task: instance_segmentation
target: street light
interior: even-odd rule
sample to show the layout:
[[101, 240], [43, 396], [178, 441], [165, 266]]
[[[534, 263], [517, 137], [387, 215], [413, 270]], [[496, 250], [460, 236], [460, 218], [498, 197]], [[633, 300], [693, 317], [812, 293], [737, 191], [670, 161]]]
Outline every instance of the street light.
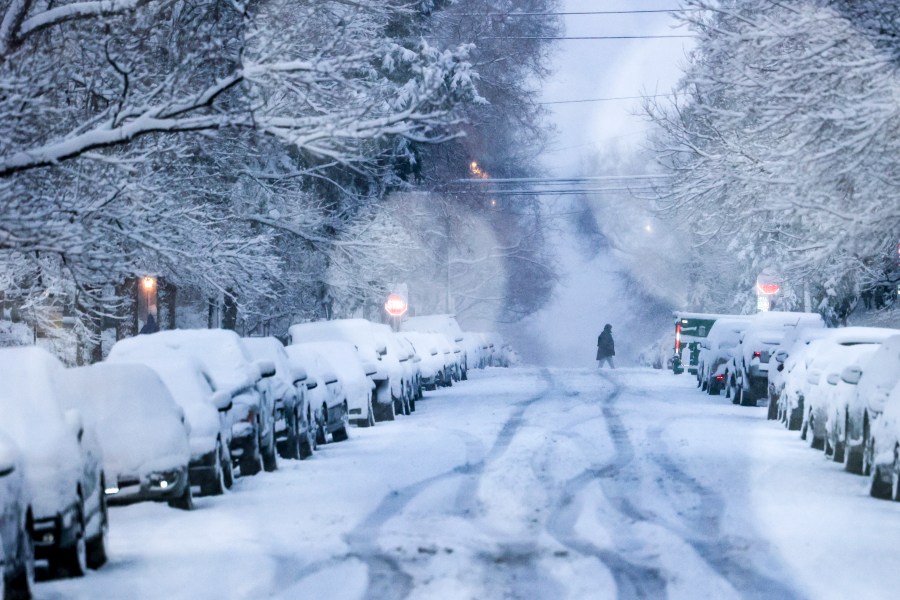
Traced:
[[149, 293], [155, 288], [156, 284], [156, 278], [149, 276], [145, 276], [143, 279], [143, 286], [145, 290]]

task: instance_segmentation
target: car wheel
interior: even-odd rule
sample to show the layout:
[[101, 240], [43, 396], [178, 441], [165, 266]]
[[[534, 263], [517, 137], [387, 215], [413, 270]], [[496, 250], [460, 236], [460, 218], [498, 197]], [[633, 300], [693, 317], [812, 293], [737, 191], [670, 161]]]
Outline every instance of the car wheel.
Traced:
[[227, 490], [232, 488], [234, 481], [234, 466], [229, 454], [228, 455], [223, 447], [221, 455], [221, 460], [224, 484]]
[[384, 404], [377, 402], [373, 404], [376, 410], [375, 417], [375, 421], [394, 421], [395, 417], [394, 404], [391, 402]]
[[787, 409], [787, 429], [790, 431], [797, 431], [801, 430], [802, 424], [802, 405], [792, 409]]
[[817, 450], [824, 450], [825, 441], [824, 436], [820, 437], [816, 435], [816, 425], [815, 418], [811, 411], [808, 419], [806, 431], [806, 440], [811, 448]]
[[96, 570], [103, 566], [108, 561], [107, 551], [109, 526], [107, 501], [103, 490], [105, 490], [105, 481], [101, 481], [100, 520], [100, 530], [97, 535], [86, 542], [86, 563], [89, 568]]
[[304, 432], [300, 437], [299, 456], [301, 460], [306, 459], [312, 456], [316, 446], [315, 434], [313, 428], [314, 421], [313, 421], [310, 408], [307, 405], [307, 411]]
[[79, 498], [76, 519], [76, 542], [70, 547], [56, 549], [50, 559], [50, 570], [56, 577], [83, 577], [87, 571], [87, 548], [85, 536], [83, 500]]
[[767, 420], [776, 420], [778, 417], [778, 402], [773, 399], [770, 396], [768, 402], [767, 416]]
[[201, 495], [219, 495], [223, 494], [226, 488], [225, 481], [225, 477], [221, 449], [217, 443], [216, 450], [216, 467], [211, 481], [206, 485], [201, 485]]
[[740, 399], [738, 403], [742, 406], [749, 407], [754, 407], [758, 404], [756, 398], [750, 389], [745, 390], [742, 386], [739, 390]]
[[870, 485], [869, 493], [873, 497], [883, 499], [887, 499], [891, 498], [892, 491], [892, 483], [890, 478], [886, 480], [883, 475], [884, 465], [876, 464], [871, 466]]
[[194, 509], [193, 496], [191, 486], [189, 480], [183, 492], [179, 497], [168, 500], [168, 505], [173, 508], [189, 511]]
[[327, 422], [328, 418], [327, 406], [323, 405], [322, 410], [323, 418], [323, 422], [319, 422], [316, 429], [315, 438], [317, 445], [323, 445], [327, 443], [326, 436], [325, 422]]
[[855, 474], [864, 474], [864, 457], [868, 436], [868, 425], [866, 417], [864, 417], [863, 433], [862, 442], [858, 445], [845, 444], [844, 463], [844, 467], [846, 471]]
[[239, 464], [241, 476], [254, 476], [262, 470], [261, 456], [257, 455], [240, 460]]
[[369, 395], [367, 402], [368, 403], [367, 414], [366, 418], [361, 418], [356, 420], [356, 425], [362, 428], [369, 427], [374, 425], [374, 419], [372, 402], [371, 395]]
[[279, 449], [280, 456], [284, 459], [291, 459], [295, 460], [300, 458], [300, 453], [301, 437], [295, 428], [299, 425], [295, 425], [294, 429], [288, 436]]
[[276, 445], [274, 441], [274, 431], [272, 434], [272, 438], [266, 449], [262, 453], [263, 467], [266, 472], [272, 472], [277, 470], [277, 458]]
[[0, 572], [0, 599], [18, 599], [27, 600], [31, 598], [35, 580], [34, 551], [34, 544], [30, 524], [24, 527], [20, 533], [17, 554], [19, 565], [19, 569], [9, 581], [8, 588], [4, 591], [5, 579]]
[[344, 441], [348, 439], [348, 433], [346, 427], [347, 426], [343, 426], [337, 429], [332, 432], [332, 438], [333, 442], [339, 442]]
[[862, 475], [867, 476], [871, 475], [872, 466], [874, 462], [874, 439], [868, 430], [868, 423], [864, 423], [864, 441], [862, 451], [862, 465], [861, 467]]
[[832, 448], [833, 453], [832, 456], [833, 461], [843, 464], [844, 460], [845, 452], [845, 447], [844, 443], [838, 440], [836, 436], [833, 443]]
[[[840, 433], [837, 428], [837, 421], [836, 421], [832, 436], [833, 440], [832, 445], [833, 454], [832, 457], [833, 461], [843, 464], [846, 451], [846, 445], [840, 438]], [[845, 424], [844, 434], [845, 440], [847, 430]], [[846, 417], [845, 422], [846, 424]]]

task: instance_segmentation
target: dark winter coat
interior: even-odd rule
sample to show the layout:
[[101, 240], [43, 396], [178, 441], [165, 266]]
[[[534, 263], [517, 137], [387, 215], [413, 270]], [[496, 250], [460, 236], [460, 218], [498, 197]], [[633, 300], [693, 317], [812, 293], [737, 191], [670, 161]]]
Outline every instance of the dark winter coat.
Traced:
[[159, 329], [153, 316], [154, 315], [149, 315], [145, 324], [141, 329], [139, 333], [142, 334], [151, 334], [159, 331]]
[[608, 357], [615, 356], [614, 341], [611, 332], [611, 328], [607, 327], [603, 331], [599, 336], [597, 344], [598, 347], [596, 360], [601, 360]]

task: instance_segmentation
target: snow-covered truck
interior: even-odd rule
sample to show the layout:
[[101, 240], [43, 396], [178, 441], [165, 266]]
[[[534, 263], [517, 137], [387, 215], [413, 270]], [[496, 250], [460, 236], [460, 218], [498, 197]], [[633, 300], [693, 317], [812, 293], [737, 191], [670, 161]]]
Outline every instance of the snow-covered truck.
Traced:
[[675, 319], [675, 335], [674, 358], [672, 362], [673, 373], [680, 374], [685, 371], [685, 364], [689, 373], [696, 374], [700, 349], [700, 341], [706, 337], [716, 320], [720, 318], [733, 317], [732, 315], [675, 311], [673, 315]]

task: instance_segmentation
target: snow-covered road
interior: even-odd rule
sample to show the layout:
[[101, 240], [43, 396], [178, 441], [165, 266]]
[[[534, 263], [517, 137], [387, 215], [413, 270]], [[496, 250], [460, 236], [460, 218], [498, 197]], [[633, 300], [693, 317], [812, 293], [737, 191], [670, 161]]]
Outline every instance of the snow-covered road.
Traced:
[[353, 429], [349, 441], [326, 446], [309, 461], [281, 461], [277, 472], [240, 480], [225, 497], [198, 499], [198, 508], [189, 514], [151, 503], [111, 509], [110, 564], [82, 579], [38, 583], [36, 598], [366, 598], [371, 599], [618, 598], [889, 598], [900, 588], [900, 504], [869, 499], [865, 479], [848, 474], [765, 417], [764, 408], [742, 408], [698, 392], [691, 377], [649, 370], [549, 370], [521, 368], [479, 371], [466, 383], [428, 394], [413, 415], [366, 430]]

